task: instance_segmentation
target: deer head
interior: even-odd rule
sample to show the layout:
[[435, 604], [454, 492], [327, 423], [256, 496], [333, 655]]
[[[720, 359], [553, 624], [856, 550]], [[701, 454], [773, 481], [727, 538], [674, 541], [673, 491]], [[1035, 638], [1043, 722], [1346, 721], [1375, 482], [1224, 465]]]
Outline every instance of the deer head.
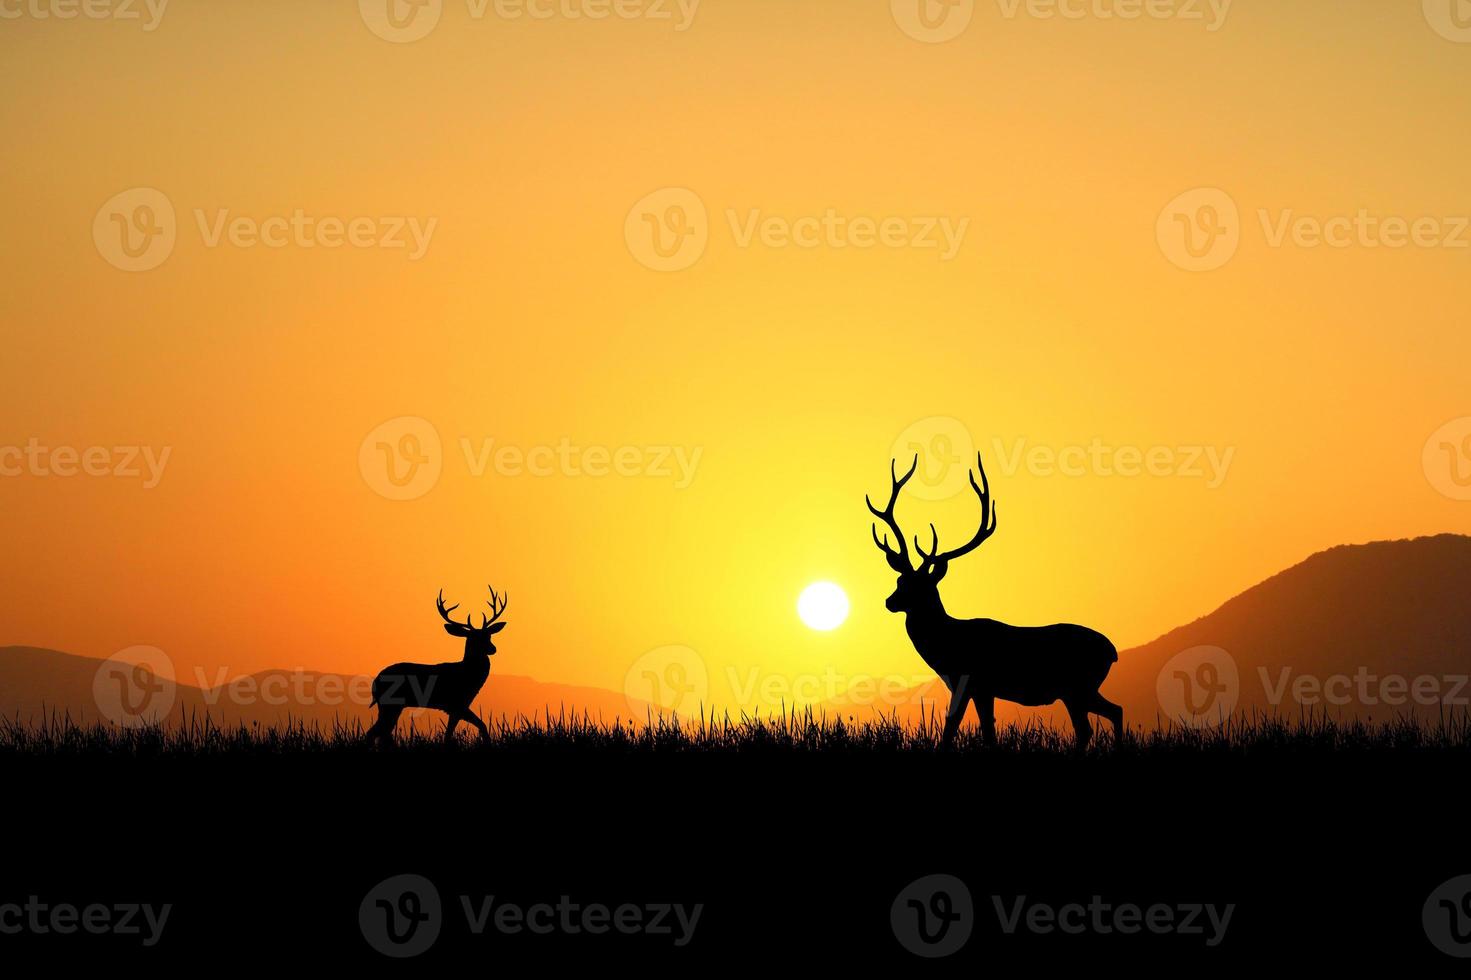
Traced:
[[458, 607], [458, 603], [446, 608], [441, 590], [436, 602], [437, 610], [445, 622], [444, 627], [448, 634], [466, 639], [465, 653], [466, 657], [481, 655], [488, 656], [497, 653], [491, 638], [508, 624], [498, 621], [508, 605], [508, 595], [499, 595], [490, 587], [491, 600], [487, 601], [493, 615], [487, 616], [482, 612], [482, 624], [478, 626], [473, 625], [473, 614], [462, 624], [448, 615]]
[[[885, 510], [876, 509], [866, 494], [865, 501], [870, 511], [885, 523], [888, 529], [881, 538], [875, 524], [871, 526], [874, 542], [884, 553], [890, 567], [899, 573], [896, 590], [886, 600], [886, 608], [892, 612], [905, 612], [933, 607], [940, 608], [937, 586], [948, 570], [951, 561], [971, 552], [996, 531], [996, 515], [981, 457], [977, 452], [977, 467], [982, 481], [976, 482], [975, 471], [968, 471], [970, 484], [980, 500], [981, 508], [980, 526], [971, 540], [961, 547], [941, 553], [935, 526], [931, 523], [932, 543], [929, 553], [925, 551], [915, 535], [914, 547], [921, 560], [917, 568], [912, 564], [903, 533], [896, 520], [894, 510], [900, 491], [917, 470], [918, 455], [904, 477], [897, 477], [895, 464], [891, 460], [891, 493]], [[897, 550], [890, 548], [888, 542], [889, 531], [893, 533], [897, 541]]]

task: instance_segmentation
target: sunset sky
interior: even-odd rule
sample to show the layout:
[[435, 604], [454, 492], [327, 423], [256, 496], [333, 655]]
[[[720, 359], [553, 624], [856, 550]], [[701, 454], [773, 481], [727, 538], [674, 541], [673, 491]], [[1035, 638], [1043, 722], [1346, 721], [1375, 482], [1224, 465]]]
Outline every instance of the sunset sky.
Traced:
[[[0, 1], [3, 190], [0, 398], [0, 501], [8, 558], [0, 567], [0, 640], [99, 657], [139, 644], [165, 650], [181, 674], [288, 667], [369, 673], [392, 661], [457, 659], [434, 610], [435, 592], [476, 607], [490, 583], [511, 595], [494, 671], [619, 690], [649, 650], [695, 650], [714, 703], [752, 705], [752, 680], [926, 675], [896, 616], [882, 609], [894, 577], [871, 542], [863, 494], [886, 495], [890, 455], [924, 448], [926, 469], [898, 510], [912, 534], [933, 520], [951, 547], [971, 535], [978, 512], [963, 467], [981, 449], [1000, 510], [997, 535], [952, 569], [941, 591], [950, 613], [1022, 623], [1083, 622], [1128, 648], [1209, 611], [1228, 597], [1326, 546], [1470, 530], [1470, 427], [1470, 29], [1418, 2], [1241, 0], [1201, 18], [1100, 16], [1115, 3], [1071, 3], [1081, 17], [1036, 16], [1052, 6], [981, 0], [953, 38], [923, 41], [902, 0], [668, 0], [595, 20], [610, 0], [484, 6], [449, 0], [418, 12], [439, 19], [414, 41], [368, 1], [216, 3], [130, 4], [140, 19], [36, 16], [49, 0]], [[820, 633], [798, 621], [796, 595], [817, 579], [839, 583], [853, 601], [846, 624]], [[425, 485], [394, 486], [378, 444], [422, 452]], [[163, 254], [123, 250], [144, 229], [164, 230]]]

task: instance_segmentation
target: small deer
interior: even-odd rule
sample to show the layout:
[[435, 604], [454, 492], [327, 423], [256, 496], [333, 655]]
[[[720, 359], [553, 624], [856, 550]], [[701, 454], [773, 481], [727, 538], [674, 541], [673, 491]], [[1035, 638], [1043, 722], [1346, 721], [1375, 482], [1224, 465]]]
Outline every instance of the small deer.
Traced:
[[482, 615], [482, 625], [474, 626], [472, 615], [462, 624], [449, 616], [459, 604], [446, 608], [441, 590], [435, 603], [447, 633], [466, 640], [462, 661], [436, 664], [398, 663], [386, 668], [373, 680], [371, 706], [378, 706], [378, 718], [365, 737], [370, 742], [377, 738], [391, 744], [398, 719], [407, 707], [435, 708], [448, 714], [444, 741], [450, 742], [459, 721], [466, 721], [478, 730], [482, 738], [489, 738], [486, 726], [470, 707], [486, 681], [490, 668], [489, 657], [497, 653], [491, 637], [507, 625], [499, 620], [508, 604], [508, 596], [499, 595], [491, 587], [491, 616]]
[[[888, 611], [906, 613], [906, 631], [920, 657], [939, 675], [951, 693], [941, 744], [948, 747], [958, 730], [968, 702], [975, 702], [985, 744], [996, 744], [994, 700], [998, 698], [1027, 706], [1043, 706], [1061, 699], [1075, 728], [1077, 750], [1085, 750], [1093, 734], [1087, 714], [1096, 713], [1110, 721], [1116, 737], [1122, 733], [1122, 708], [1104, 698], [1098, 690], [1118, 655], [1112, 642], [1096, 631], [1070, 623], [1024, 628], [989, 619], [958, 620], [947, 614], [937, 590], [952, 561], [973, 551], [996, 531], [996, 514], [979, 452], [976, 460], [982, 483], [969, 471], [970, 484], [981, 503], [980, 528], [966, 545], [942, 553], [933, 523], [931, 550], [925, 553], [916, 535], [913, 541], [921, 562], [914, 568], [894, 512], [899, 493], [918, 467], [918, 457], [903, 478], [897, 477], [891, 460], [891, 494], [886, 508], [879, 511], [865, 495], [868, 509], [888, 527], [881, 540], [876, 525], [871, 525], [874, 542], [883, 551], [890, 567], [899, 573], [896, 590], [885, 600]], [[888, 546], [888, 530], [897, 537], [897, 551]]]

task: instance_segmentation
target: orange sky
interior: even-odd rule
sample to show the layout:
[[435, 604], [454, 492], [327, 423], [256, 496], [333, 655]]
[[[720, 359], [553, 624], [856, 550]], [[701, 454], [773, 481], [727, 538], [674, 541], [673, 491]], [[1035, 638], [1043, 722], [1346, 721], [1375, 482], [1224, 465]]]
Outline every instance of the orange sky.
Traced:
[[[599, 0], [566, 0], [543, 20], [446, 0], [427, 35], [401, 44], [373, 33], [373, 3], [168, 4], [156, 20], [37, 17], [49, 0], [0, 4], [4, 188], [0, 492], [8, 559], [0, 568], [0, 640], [99, 656], [142, 643], [166, 650], [181, 672], [295, 667], [369, 672], [393, 660], [457, 657], [432, 608], [435, 591], [475, 604], [489, 581], [512, 595], [495, 670], [617, 689], [646, 652], [675, 644], [698, 652], [714, 702], [735, 703], [752, 681], [924, 674], [895, 617], [881, 609], [893, 577], [870, 541], [862, 494], [885, 492], [890, 451], [940, 435], [984, 449], [1001, 516], [997, 536], [953, 569], [942, 591], [952, 614], [1094, 625], [1124, 647], [1148, 640], [1321, 547], [1471, 527], [1471, 505], [1421, 451], [1440, 426], [1471, 414], [1466, 160], [1471, 43], [1412, 3], [1238, 0], [1219, 23], [1148, 17], [1034, 16], [1026, 4], [978, 2], [964, 31], [940, 44], [908, 37], [887, 2], [704, 0], [692, 17], [570, 18]], [[378, 425], [404, 416], [426, 420], [440, 440], [437, 480], [414, 500], [392, 500], [374, 469]], [[63, 475], [5, 448], [143, 446], [163, 468], [155, 487], [144, 476]], [[1165, 205], [1198, 187], [1222, 190], [1238, 216], [1215, 214], [1237, 251], [1192, 260]], [[853, 599], [853, 616], [833, 633], [810, 632], [794, 616], [796, 593], [816, 578], [840, 582]], [[168, 219], [132, 189], [153, 188], [172, 209], [172, 249], [147, 271], [129, 271], [120, 233]], [[976, 502], [966, 494], [900, 504], [908, 527], [936, 520], [944, 541], [970, 535]], [[680, 227], [672, 202], [684, 209], [704, 253], [661, 259], [639, 229]], [[1419, 243], [1390, 248], [1378, 235], [1423, 219]], [[1157, 448], [1158, 475], [1113, 472]], [[1196, 230], [1211, 224], [1195, 196], [1176, 208]], [[1314, 223], [1326, 225], [1343, 247], [1313, 244]]]

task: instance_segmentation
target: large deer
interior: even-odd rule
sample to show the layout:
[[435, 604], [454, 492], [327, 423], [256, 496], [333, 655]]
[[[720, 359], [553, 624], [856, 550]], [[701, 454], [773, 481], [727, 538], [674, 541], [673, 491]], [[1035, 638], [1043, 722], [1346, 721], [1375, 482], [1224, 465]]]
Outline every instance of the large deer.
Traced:
[[[996, 512], [979, 452], [976, 459], [982, 483], [970, 471], [970, 484], [981, 501], [981, 524], [972, 539], [961, 547], [942, 553], [933, 523], [931, 550], [926, 554], [916, 535], [913, 544], [921, 560], [915, 568], [894, 513], [898, 496], [917, 468], [919, 457], [901, 479], [891, 460], [891, 493], [887, 506], [881, 511], [865, 496], [868, 509], [888, 527], [881, 540], [876, 525], [871, 525], [874, 542], [883, 551], [890, 567], [899, 573], [896, 590], [885, 600], [888, 611], [906, 613], [906, 633], [923, 660], [937, 673], [951, 692], [941, 745], [951, 744], [970, 701], [975, 703], [986, 745], [996, 743], [994, 698], [1029, 706], [1041, 706], [1062, 700], [1075, 727], [1077, 749], [1085, 749], [1093, 733], [1087, 714], [1096, 713], [1110, 721], [1116, 737], [1122, 733], [1122, 708], [1103, 697], [1098, 689], [1118, 657], [1114, 646], [1104, 635], [1082, 626], [1061, 624], [1038, 627], [1019, 627], [989, 619], [955, 619], [946, 612], [937, 590], [952, 561], [976, 549], [996, 531]], [[897, 538], [897, 551], [888, 546], [889, 531]]]
[[368, 742], [377, 739], [391, 743], [399, 716], [408, 707], [432, 708], [446, 712], [448, 718], [444, 738], [449, 743], [458, 723], [465, 720], [478, 730], [482, 738], [488, 738], [487, 727], [471, 708], [471, 704], [483, 686], [490, 669], [489, 657], [497, 653], [491, 637], [507, 625], [499, 620], [508, 604], [508, 596], [499, 595], [491, 587], [491, 616], [482, 615], [482, 625], [474, 626], [472, 615], [462, 624], [449, 616], [459, 604], [446, 608], [441, 590], [435, 603], [448, 634], [465, 639], [463, 659], [457, 662], [435, 664], [397, 663], [386, 668], [373, 680], [371, 705], [378, 706], [378, 719], [366, 735]]

